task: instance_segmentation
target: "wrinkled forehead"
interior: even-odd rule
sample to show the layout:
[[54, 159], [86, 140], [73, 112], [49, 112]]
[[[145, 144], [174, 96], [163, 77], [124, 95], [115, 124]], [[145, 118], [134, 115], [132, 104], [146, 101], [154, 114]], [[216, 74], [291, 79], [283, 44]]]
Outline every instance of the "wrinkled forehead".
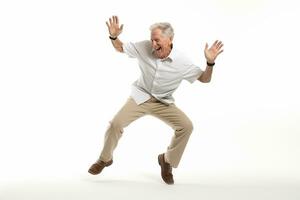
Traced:
[[163, 33], [162, 34], [162, 30], [157, 28], [157, 29], [152, 30], [151, 33], [151, 39], [155, 39], [164, 38], [165, 37]]

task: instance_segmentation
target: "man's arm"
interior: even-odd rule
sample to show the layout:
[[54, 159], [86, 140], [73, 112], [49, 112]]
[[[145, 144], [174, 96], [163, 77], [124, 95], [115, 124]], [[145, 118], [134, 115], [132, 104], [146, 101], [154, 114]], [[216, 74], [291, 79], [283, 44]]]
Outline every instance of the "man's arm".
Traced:
[[115, 49], [119, 52], [123, 53], [124, 52], [123, 49], [123, 45], [122, 41], [121, 41], [117, 38], [115, 39], [111, 39], [112, 44]]
[[211, 79], [213, 71], [213, 67], [212, 66], [208, 66], [207, 64], [205, 71], [199, 76], [198, 80], [203, 83], [209, 83]]
[[222, 42], [217, 40], [216, 40], [213, 45], [209, 48], [208, 49], [208, 45], [206, 42], [204, 53], [205, 53], [205, 57], [207, 61], [207, 65], [205, 71], [200, 75], [198, 79], [200, 82], [207, 83], [211, 81], [211, 79], [213, 71], [213, 65], [215, 64], [215, 60], [219, 54], [223, 52], [223, 49], [221, 49], [223, 46]]
[[112, 44], [117, 51], [120, 52], [124, 52], [123, 49], [123, 45], [122, 41], [119, 40], [118, 37], [121, 33], [123, 29], [123, 23], [120, 27], [119, 24], [119, 20], [117, 16], [111, 16], [113, 17], [109, 18], [109, 24], [107, 21], [106, 24], [107, 25], [109, 32], [110, 36], [109, 37], [111, 40]]

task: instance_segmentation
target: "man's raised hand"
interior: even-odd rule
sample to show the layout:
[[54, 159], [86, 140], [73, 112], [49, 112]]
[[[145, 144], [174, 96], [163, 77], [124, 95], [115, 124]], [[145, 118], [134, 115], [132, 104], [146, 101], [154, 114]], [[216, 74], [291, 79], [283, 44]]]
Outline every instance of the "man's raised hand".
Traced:
[[109, 18], [109, 22], [106, 21], [106, 24], [108, 28], [109, 33], [111, 37], [118, 37], [121, 33], [123, 29], [123, 23], [120, 27], [119, 24], [119, 20], [117, 16], [111, 16], [113, 17]]
[[222, 46], [223, 48], [223, 43], [220, 41], [216, 40], [210, 48], [208, 48], [208, 44], [206, 42], [204, 53], [205, 53], [205, 57], [207, 61], [207, 62], [212, 63], [214, 63], [215, 60], [219, 54], [223, 52]]

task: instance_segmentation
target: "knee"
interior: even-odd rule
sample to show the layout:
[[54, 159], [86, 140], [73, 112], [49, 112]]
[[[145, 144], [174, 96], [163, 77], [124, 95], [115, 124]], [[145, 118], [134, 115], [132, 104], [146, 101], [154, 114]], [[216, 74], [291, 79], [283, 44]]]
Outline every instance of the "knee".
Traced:
[[186, 131], [190, 134], [192, 133], [194, 126], [193, 128], [193, 123], [190, 121], [186, 123], [185, 126]]
[[183, 131], [187, 134], [191, 134], [193, 130], [193, 123], [189, 120], [184, 121], [181, 125], [181, 127], [182, 131]]
[[110, 124], [109, 128], [115, 130], [117, 130], [117, 132], [123, 132], [123, 128], [122, 121], [120, 119], [116, 118], [114, 118], [111, 122], [110, 120]]

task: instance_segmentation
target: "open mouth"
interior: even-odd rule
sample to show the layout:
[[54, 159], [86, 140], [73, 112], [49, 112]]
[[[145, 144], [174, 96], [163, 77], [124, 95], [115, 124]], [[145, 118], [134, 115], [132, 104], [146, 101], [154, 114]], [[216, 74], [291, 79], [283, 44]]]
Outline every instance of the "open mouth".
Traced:
[[158, 47], [158, 48], [154, 50], [159, 51], [161, 50], [161, 47]]

